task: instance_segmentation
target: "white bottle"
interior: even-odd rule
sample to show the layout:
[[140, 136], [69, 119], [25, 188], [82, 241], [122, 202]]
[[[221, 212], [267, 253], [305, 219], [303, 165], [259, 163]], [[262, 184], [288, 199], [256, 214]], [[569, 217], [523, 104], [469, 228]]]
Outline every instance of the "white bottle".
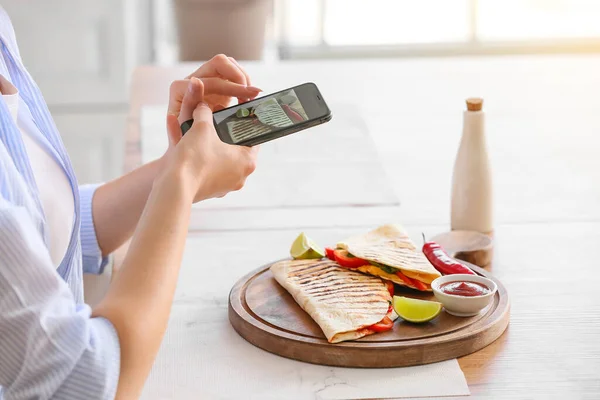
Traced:
[[479, 98], [468, 98], [467, 103], [467, 109], [463, 116], [463, 132], [453, 171], [451, 205], [451, 230], [462, 230], [477, 231], [489, 235], [493, 235], [492, 177], [487, 150], [485, 131], [485, 115], [482, 110], [483, 100]]

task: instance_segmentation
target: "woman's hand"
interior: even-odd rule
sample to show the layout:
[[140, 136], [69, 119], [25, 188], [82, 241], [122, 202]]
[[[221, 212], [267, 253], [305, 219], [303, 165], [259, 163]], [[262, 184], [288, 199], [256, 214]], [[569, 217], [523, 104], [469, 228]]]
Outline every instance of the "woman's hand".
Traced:
[[204, 101], [213, 112], [228, 107], [231, 103], [233, 98], [237, 98], [239, 103], [248, 101], [255, 98], [262, 90], [251, 85], [250, 77], [247, 73], [233, 58], [220, 54], [212, 58], [183, 80], [174, 81], [171, 85], [168, 113], [179, 117], [179, 115], [183, 99], [190, 80], [194, 78], [200, 79], [204, 86]]
[[[243, 146], [230, 145], [222, 142], [216, 133], [213, 122], [211, 109], [204, 101], [204, 86], [201, 80], [193, 78], [189, 81], [187, 93], [182, 101], [179, 119], [173, 115], [167, 115], [167, 126], [170, 144], [170, 150], [167, 154], [165, 167], [166, 179], [171, 179], [174, 175], [183, 179], [183, 183], [192, 191], [194, 202], [215, 197], [221, 197], [232, 191], [242, 189], [246, 179], [255, 170], [257, 147], [250, 148]], [[182, 139], [180, 120], [184, 121], [193, 117], [194, 123]]]

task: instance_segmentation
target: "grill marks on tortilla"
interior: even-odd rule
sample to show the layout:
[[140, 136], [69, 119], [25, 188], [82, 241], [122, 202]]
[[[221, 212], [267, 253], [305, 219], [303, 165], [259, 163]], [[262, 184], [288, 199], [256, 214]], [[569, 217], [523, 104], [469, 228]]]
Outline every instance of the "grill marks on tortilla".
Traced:
[[[301, 308], [308, 313], [323, 331], [327, 339], [331, 343], [357, 339], [376, 332], [364, 327], [369, 327], [380, 322], [388, 314], [389, 304], [392, 299], [385, 284], [379, 278], [362, 274], [356, 271], [342, 268], [330, 260], [284, 260], [271, 265], [270, 269], [278, 283], [288, 291]], [[390, 312], [390, 319], [396, 319], [395, 313]]]
[[333, 262], [328, 260], [317, 262], [313, 260], [311, 262], [297, 263], [289, 269], [288, 276], [293, 282], [301, 287], [304, 293], [320, 303], [345, 305], [354, 312], [367, 312], [381, 309], [384, 302], [387, 306], [389, 294], [380, 279], [366, 276], [356, 272], [341, 268]]
[[338, 276], [337, 271], [331, 271], [327, 273], [322, 275], [321, 275], [319, 280], [316, 280], [310, 277], [303, 280], [297, 280], [296, 282], [302, 285], [303, 287], [308, 289], [312, 286], [317, 286], [326, 283], [330, 284], [334, 284], [337, 282], [361, 283], [364, 281], [358, 277], [350, 276], [342, 279]]
[[407, 269], [412, 269], [417, 264], [428, 263], [422, 254], [407, 246], [393, 247], [397, 242], [392, 242], [390, 243], [383, 243], [373, 244], [369, 246], [353, 245], [349, 246], [351, 251], [354, 251], [356, 256], [368, 259], [388, 265], [392, 265], [397, 268], [405, 267]]

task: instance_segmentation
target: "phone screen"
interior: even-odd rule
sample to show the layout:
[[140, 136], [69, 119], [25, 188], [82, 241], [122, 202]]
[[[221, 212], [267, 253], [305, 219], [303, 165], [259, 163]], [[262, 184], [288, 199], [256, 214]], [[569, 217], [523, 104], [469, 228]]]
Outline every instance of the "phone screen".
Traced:
[[[313, 121], [329, 114], [328, 109], [314, 84], [305, 84], [272, 94], [216, 112], [213, 115], [215, 125], [219, 135], [224, 141], [233, 144], [245, 144], [251, 142], [256, 142], [258, 138], [264, 136], [279, 137], [288, 132], [297, 131], [295, 125], [308, 125]], [[322, 101], [322, 105], [317, 103]]]

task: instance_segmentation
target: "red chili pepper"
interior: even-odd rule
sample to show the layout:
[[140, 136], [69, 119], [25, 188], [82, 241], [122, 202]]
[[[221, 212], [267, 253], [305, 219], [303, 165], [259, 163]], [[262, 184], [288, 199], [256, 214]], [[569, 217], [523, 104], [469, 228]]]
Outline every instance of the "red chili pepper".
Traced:
[[475, 275], [475, 273], [469, 268], [451, 258], [440, 245], [434, 242], [426, 242], [424, 234], [423, 235], [424, 243], [422, 251], [434, 268], [444, 275], [461, 274], [470, 274]]

